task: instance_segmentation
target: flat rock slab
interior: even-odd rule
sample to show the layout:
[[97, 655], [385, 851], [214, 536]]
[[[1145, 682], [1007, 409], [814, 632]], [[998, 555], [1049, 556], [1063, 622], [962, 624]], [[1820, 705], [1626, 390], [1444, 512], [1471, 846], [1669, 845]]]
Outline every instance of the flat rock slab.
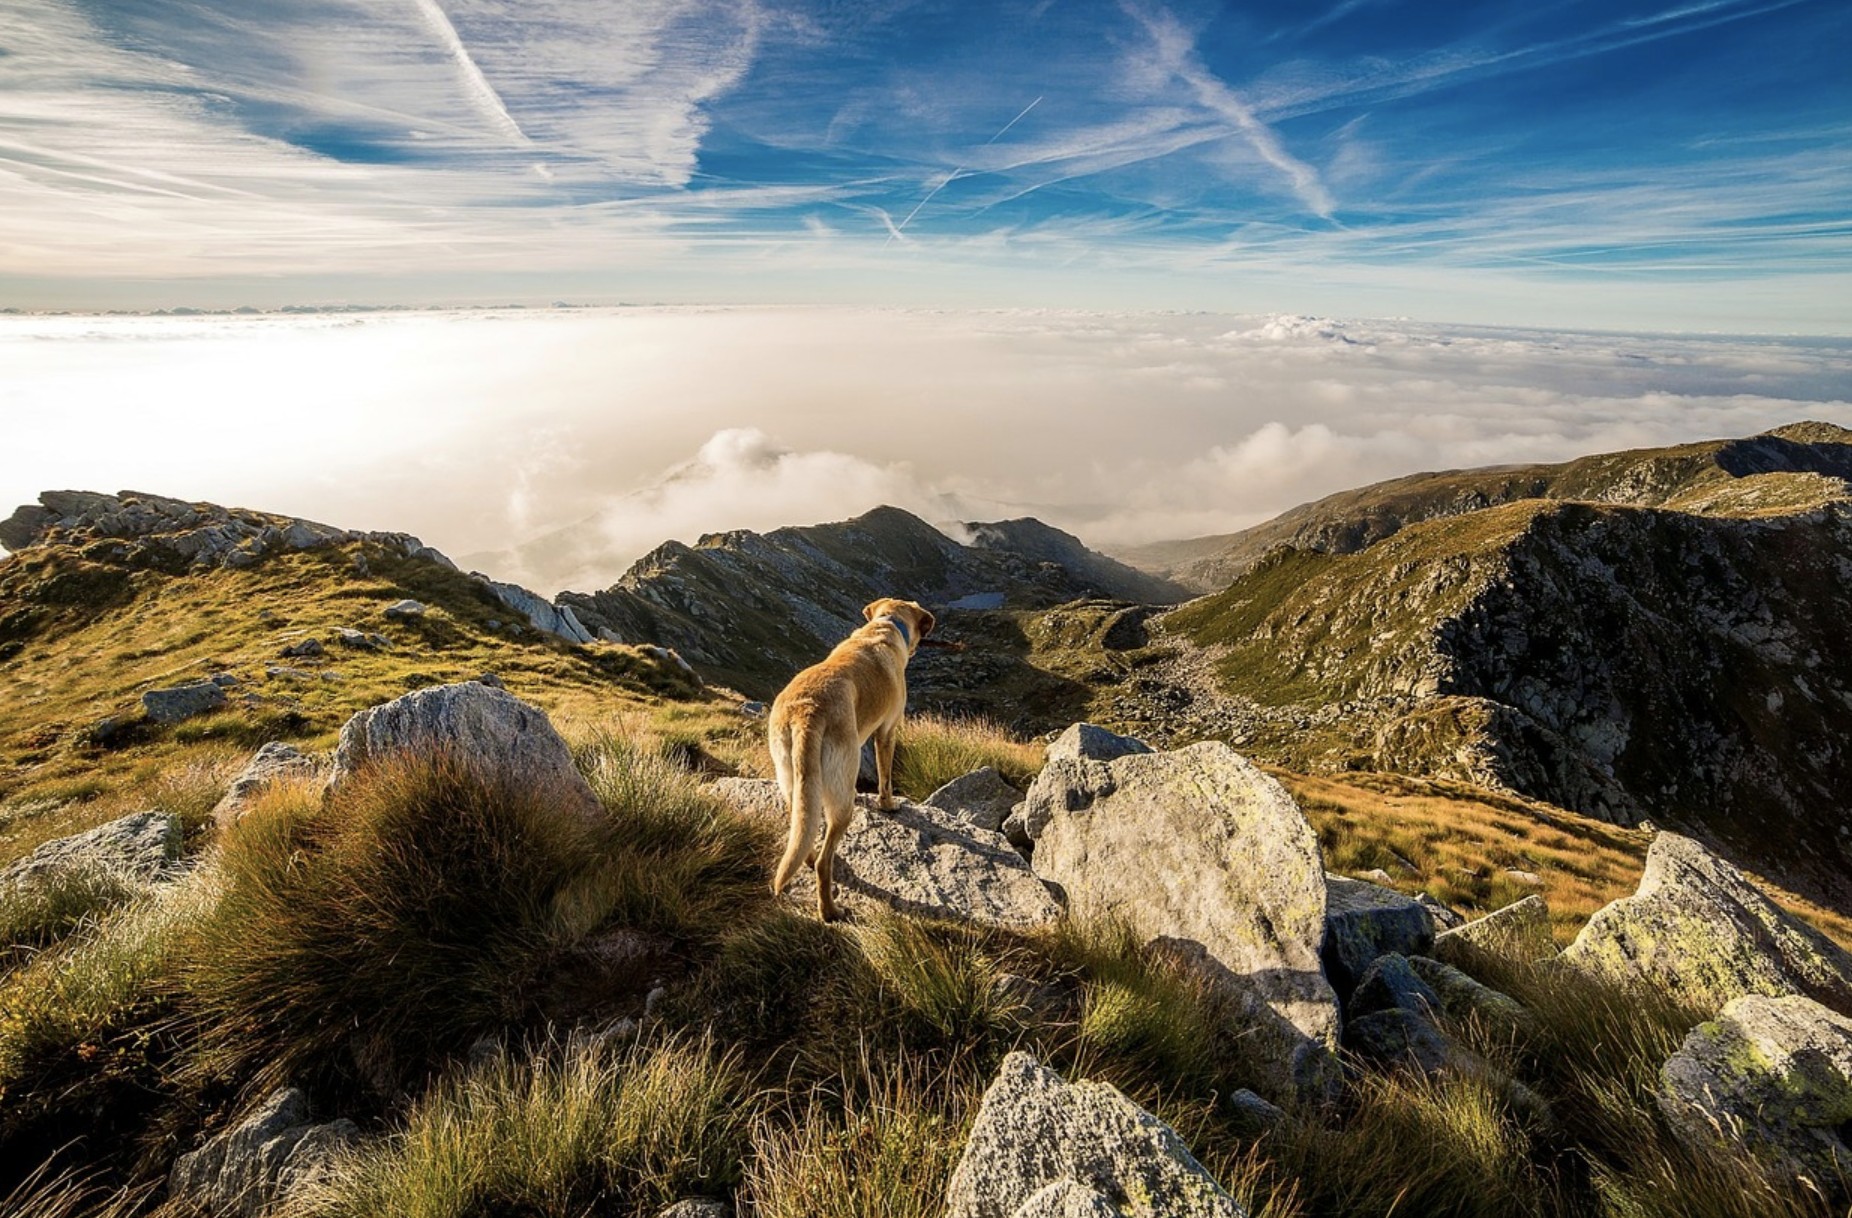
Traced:
[[239, 1123], [176, 1161], [169, 1177], [169, 1195], [207, 1213], [257, 1218], [285, 1199], [291, 1191], [325, 1173], [338, 1153], [360, 1139], [357, 1126], [347, 1119], [317, 1125], [310, 1120], [306, 1095], [294, 1087], [275, 1091]]
[[286, 742], [272, 741], [261, 746], [232, 783], [213, 811], [213, 819], [222, 830], [236, 824], [257, 796], [275, 784], [292, 779], [313, 780], [321, 775], [326, 759], [307, 755]]
[[1444, 961], [1469, 963], [1474, 951], [1524, 960], [1536, 959], [1554, 954], [1556, 950], [1550, 930], [1548, 907], [1543, 897], [1532, 894], [1484, 916], [1438, 932], [1435, 937], [1433, 956]]
[[1110, 762], [1052, 763], [1087, 767], [1075, 786], [1048, 791], [1050, 813], [1036, 841], [1032, 862], [1037, 875], [1062, 887], [1072, 916], [1085, 921], [1119, 920], [1147, 940], [1162, 938], [1202, 948], [1212, 977], [1246, 1008], [1255, 1029], [1251, 1044], [1277, 1067], [1276, 1086], [1321, 1094], [1336, 1082], [1333, 1058], [1339, 1027], [1337, 998], [1320, 965], [1327, 909], [1326, 879], [1315, 832], [1286, 790], [1223, 742], [1206, 742], [1173, 752], [1126, 755]]
[[500, 690], [475, 681], [424, 688], [354, 715], [341, 730], [328, 790], [335, 791], [363, 766], [399, 756], [447, 757], [490, 782], [509, 782], [550, 792], [564, 811], [596, 820], [604, 819], [603, 807], [573, 762], [570, 750], [543, 712]]
[[[941, 810], [902, 800], [890, 813], [877, 810], [870, 801], [859, 800], [854, 819], [839, 844], [833, 874], [839, 892], [871, 899], [901, 912], [1016, 928], [1045, 924], [1061, 916], [1061, 906], [1004, 837], [962, 821]], [[786, 804], [774, 781], [722, 778], [707, 789], [746, 812], [787, 823]], [[814, 904], [815, 886], [809, 869], [801, 869], [788, 892], [801, 903]]]
[[983, 767], [943, 785], [922, 802], [987, 831], [997, 832], [1012, 809], [1022, 798], [1021, 793], [1007, 783], [994, 767]]
[[1791, 1181], [1805, 1181], [1842, 1205], [1852, 1198], [1852, 1020], [1802, 996], [1771, 998], [1757, 995], [1731, 1000], [1716, 1020], [1695, 1028], [1661, 1072], [1657, 1103], [1680, 1136], [1703, 1151], [1719, 1145], [1748, 1145]]
[[1714, 1011], [1743, 995], [1807, 995], [1840, 1010], [1852, 1010], [1852, 955], [1779, 908], [1734, 867], [1693, 839], [1662, 831], [1652, 842], [1638, 891], [1597, 911], [1564, 954], [1565, 960], [1587, 971], [1661, 987], [1700, 1007]]
[[1088, 1081], [1069, 1084], [1023, 1051], [1009, 1054], [983, 1097], [962, 1156], [948, 1186], [947, 1218], [1245, 1218], [1244, 1211], [1194, 1158], [1173, 1130], [1108, 1084]]
[[180, 872], [179, 861], [183, 844], [183, 829], [177, 816], [157, 811], [143, 811], [124, 816], [79, 834], [42, 843], [32, 853], [0, 869], [0, 893], [53, 884], [80, 877], [111, 879], [128, 886], [148, 885], [173, 878]]
[[223, 686], [212, 680], [202, 680], [174, 687], [147, 691], [140, 695], [147, 718], [160, 723], [173, 723], [223, 708], [227, 701]]

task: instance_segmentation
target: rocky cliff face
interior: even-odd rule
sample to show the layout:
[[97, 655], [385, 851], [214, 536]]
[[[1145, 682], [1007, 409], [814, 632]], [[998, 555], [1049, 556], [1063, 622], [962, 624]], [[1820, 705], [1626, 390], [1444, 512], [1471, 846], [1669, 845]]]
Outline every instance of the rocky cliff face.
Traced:
[[[1340, 493], [1294, 508], [1273, 520], [1240, 533], [1154, 544], [1121, 552], [1126, 561], [1202, 592], [1218, 591], [1246, 572], [1278, 546], [1337, 554], [1354, 553], [1420, 521], [1449, 518], [1524, 499], [1574, 500], [1637, 506], [1673, 506], [1696, 512], [1742, 508], [1747, 480], [1753, 480], [1752, 500], [1791, 505], [1833, 495], [1835, 481], [1852, 480], [1852, 431], [1826, 423], [1801, 422], [1751, 437], [1589, 456], [1564, 463], [1422, 473]], [[1757, 480], [1767, 474], [1791, 475], [1784, 479]]]
[[1165, 600], [1180, 600], [1182, 591], [1085, 549], [1077, 539], [1031, 520], [972, 526], [974, 545], [961, 545], [926, 522], [896, 508], [882, 507], [846, 522], [757, 533], [740, 531], [705, 536], [694, 546], [669, 541], [641, 559], [614, 586], [594, 594], [566, 593], [559, 598], [591, 631], [673, 647], [692, 662], [747, 693], [769, 697], [797, 670], [817, 660], [862, 621], [861, 607], [883, 595], [915, 599], [940, 613], [1043, 607], [1093, 594], [1162, 593]]
[[[1165, 628], [1218, 651], [1221, 686], [1253, 710], [1244, 728], [1266, 753], [1290, 764], [1399, 770], [1499, 787], [1623, 824], [1649, 818], [1687, 825], [1817, 890], [1843, 888], [1852, 858], [1852, 745], [1852, 649], [1845, 644], [1846, 589], [1852, 586], [1852, 498], [1838, 479], [1791, 470], [1682, 481], [1656, 508], [1533, 499], [1409, 526], [1354, 554], [1278, 549], [1224, 591], [1170, 615]], [[1836, 440], [1812, 446], [1778, 436], [1719, 447], [1742, 470], [1773, 462], [1852, 468], [1852, 447]]]

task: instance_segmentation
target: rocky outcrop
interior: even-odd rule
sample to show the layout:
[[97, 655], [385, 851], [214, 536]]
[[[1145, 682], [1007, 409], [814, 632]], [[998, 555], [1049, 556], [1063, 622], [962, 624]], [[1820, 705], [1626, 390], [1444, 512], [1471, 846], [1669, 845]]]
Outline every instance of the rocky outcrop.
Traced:
[[178, 686], [145, 691], [141, 697], [146, 718], [159, 723], [173, 723], [223, 708], [227, 701], [223, 686], [211, 680], [199, 680]]
[[970, 547], [1060, 567], [1080, 586], [1079, 597], [1102, 597], [1145, 604], [1175, 604], [1194, 595], [1191, 589], [1160, 576], [1154, 576], [1089, 549], [1075, 537], [1031, 517], [997, 522], [973, 522], [963, 525]]
[[1852, 1200], [1852, 1020], [1807, 998], [1748, 996], [1731, 1001], [1716, 1020], [1695, 1028], [1662, 1070], [1656, 1100], [1675, 1130], [1701, 1151], [1746, 1146], [1773, 1165], [1776, 1172], [1842, 1205]]
[[354, 715], [341, 730], [328, 786], [332, 793], [363, 767], [400, 755], [443, 756], [493, 782], [516, 782], [525, 788], [548, 791], [563, 810], [595, 821], [604, 818], [601, 804], [573, 763], [570, 750], [544, 713], [503, 691], [475, 681], [424, 688]]
[[347, 1119], [318, 1124], [311, 1121], [307, 1097], [297, 1088], [283, 1088], [269, 1095], [255, 1110], [231, 1128], [175, 1162], [169, 1177], [169, 1197], [201, 1212], [251, 1218], [269, 1213], [296, 1189], [321, 1177], [341, 1151], [359, 1139], [359, 1129]]
[[1700, 1009], [1714, 1011], [1739, 996], [1807, 995], [1841, 1011], [1852, 1011], [1852, 955], [1779, 908], [1732, 866], [1692, 838], [1661, 832], [1651, 845], [1638, 891], [1597, 911], [1564, 954], [1564, 960], [1580, 968], [1625, 981], [1641, 982], [1666, 990]]
[[130, 890], [173, 878], [179, 874], [184, 831], [178, 818], [162, 811], [136, 812], [75, 835], [42, 843], [32, 853], [0, 869], [0, 893], [10, 893], [93, 879], [110, 882]]
[[535, 629], [576, 644], [590, 644], [599, 637], [584, 625], [570, 605], [557, 605], [520, 586], [495, 580], [476, 571], [473, 576], [502, 604], [521, 616]]
[[1002, 823], [1022, 797], [1016, 789], [1008, 784], [993, 767], [984, 767], [945, 784], [928, 796], [924, 803], [989, 832], [1000, 832]]
[[287, 742], [273, 741], [262, 745], [233, 781], [212, 812], [213, 819], [222, 830], [236, 824], [259, 794], [278, 782], [293, 779], [310, 780], [320, 776], [324, 759], [306, 755]]
[[[1276, 1087], [1317, 1092], [1328, 1086], [1338, 1030], [1337, 999], [1322, 970], [1319, 954], [1325, 930], [1326, 882], [1315, 832], [1285, 789], [1223, 743], [1205, 743], [1169, 753], [1127, 755], [1108, 762], [1054, 762], [1037, 782], [1049, 811], [1035, 841], [1034, 872], [1065, 891], [1070, 914], [1079, 920], [1119, 920], [1147, 939], [1163, 938], [1198, 945], [1206, 955], [1212, 975], [1245, 1010], [1255, 1029], [1251, 1044], [1274, 1063]], [[1073, 774], [1075, 785], [1043, 788], [1050, 771]]]
[[[818, 660], [862, 622], [861, 608], [880, 596], [903, 595], [939, 610], [974, 596], [1016, 608], [1042, 608], [1073, 600], [1099, 584], [1102, 568], [1089, 564], [1086, 574], [1008, 548], [1009, 530], [992, 536], [993, 546], [964, 546], [925, 521], [896, 508], [882, 506], [852, 520], [760, 534], [743, 530], [704, 536], [693, 546], [669, 541], [636, 562], [614, 585], [594, 594], [564, 593], [558, 599], [592, 634], [671, 647], [703, 673], [756, 698], [770, 698], [798, 670]], [[1147, 578], [1120, 566], [1125, 578], [1141, 585]], [[936, 657], [920, 656], [914, 666], [937, 664]]]
[[1366, 969], [1378, 958], [1390, 953], [1406, 956], [1424, 955], [1431, 950], [1435, 935], [1432, 913], [1421, 902], [1381, 886], [1341, 876], [1327, 875], [1326, 931], [1322, 955], [1326, 975], [1340, 995], [1348, 995]]
[[42, 492], [39, 505], [20, 506], [0, 527], [0, 544], [15, 552], [35, 546], [61, 544], [83, 547], [87, 556], [129, 566], [177, 570], [251, 566], [271, 554], [363, 540], [384, 544], [406, 555], [450, 566], [449, 559], [407, 534], [344, 530], [297, 518], [205, 503], [192, 503], [142, 492], [123, 491], [115, 495], [76, 491]]
[[1242, 1218], [1244, 1211], [1197, 1162], [1172, 1129], [1103, 1082], [1068, 1083], [1023, 1052], [1010, 1053], [984, 1095], [961, 1158], [948, 1185], [947, 1218], [1047, 1218], [1076, 1215], [1122, 1218]]
[[[838, 846], [834, 874], [839, 900], [858, 896], [915, 916], [948, 918], [996, 926], [1020, 928], [1044, 924], [1060, 916], [1061, 907], [1002, 835], [982, 829], [935, 808], [903, 801], [891, 813], [861, 805]], [[708, 789], [749, 814], [769, 816], [782, 826], [787, 814], [776, 784], [769, 780], [722, 779]], [[790, 888], [792, 901], [814, 905], [814, 878], [804, 869]]]

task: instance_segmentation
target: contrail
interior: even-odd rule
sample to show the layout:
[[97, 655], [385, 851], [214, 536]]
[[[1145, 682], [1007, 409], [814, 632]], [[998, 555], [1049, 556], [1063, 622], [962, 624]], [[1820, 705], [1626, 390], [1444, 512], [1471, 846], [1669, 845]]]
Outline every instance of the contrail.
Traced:
[[472, 58], [456, 30], [437, 0], [413, 0], [429, 27], [449, 52], [462, 74], [465, 87], [486, 117], [509, 138], [517, 143], [528, 144], [532, 142], [515, 121], [498, 94]]
[[[897, 237], [901, 237], [905, 227], [933, 197], [960, 175], [967, 166], [962, 163], [931, 189], [897, 226], [891, 226], [889, 236], [884, 244], [890, 244]], [[1039, 96], [979, 147], [988, 147], [1005, 134], [1043, 100], [1043, 96]]]

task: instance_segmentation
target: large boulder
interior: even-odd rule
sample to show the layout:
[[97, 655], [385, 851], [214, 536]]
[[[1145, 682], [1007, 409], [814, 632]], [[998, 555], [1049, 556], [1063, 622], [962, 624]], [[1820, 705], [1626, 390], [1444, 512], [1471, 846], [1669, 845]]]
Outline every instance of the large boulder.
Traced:
[[1338, 1039], [1338, 1002], [1319, 962], [1326, 917], [1326, 881], [1315, 832], [1285, 789], [1224, 743], [1207, 741], [1175, 752], [1127, 755], [1106, 763], [1089, 762], [1076, 787], [1049, 791], [1052, 812], [1041, 828], [1032, 859], [1036, 873], [1065, 891], [1070, 914], [1078, 919], [1120, 921], [1148, 940], [1162, 938], [1201, 946], [1212, 976], [1245, 1009], [1254, 1030], [1249, 1044], [1276, 1067], [1275, 1086], [1323, 1094], [1335, 1081], [1331, 1051]]
[[1700, 1150], [1746, 1145], [1790, 1181], [1807, 1183], [1841, 1204], [1852, 1199], [1852, 1032], [1852, 1020], [1805, 997], [1772, 998], [1756, 995], [1731, 1000], [1716, 1020], [1695, 1028], [1662, 1070], [1656, 1101], [1676, 1131]]
[[1705, 1010], [1716, 1011], [1735, 998], [1750, 995], [1807, 995], [1841, 1011], [1852, 1011], [1852, 955], [1777, 907], [1733, 866], [1691, 838], [1663, 832], [1653, 840], [1638, 891], [1597, 911], [1564, 954], [1565, 960], [1586, 971], [1660, 987]]
[[983, 1097], [962, 1156], [948, 1186], [947, 1218], [1244, 1218], [1244, 1212], [1191, 1155], [1173, 1130], [1106, 1083], [1087, 1081], [1068, 1084], [1025, 1052], [1010, 1053]]
[[995, 768], [984, 767], [944, 784], [923, 802], [987, 831], [997, 832], [1012, 809], [1022, 798], [1021, 793], [1007, 783]]
[[1085, 807], [1095, 796], [1109, 791], [1112, 781], [1108, 763], [1122, 757], [1152, 754], [1150, 747], [1137, 740], [1088, 723], [1074, 723], [1046, 748], [1044, 767], [1024, 799], [1022, 807], [1009, 815], [1003, 831], [1020, 846], [1027, 846], [1037, 839], [1050, 818], [1059, 811]]
[[15, 894], [79, 882], [108, 883], [128, 892], [178, 876], [184, 832], [177, 816], [152, 810], [126, 815], [82, 833], [42, 843], [30, 854], [0, 869], [0, 894]]
[[500, 690], [475, 681], [423, 688], [354, 715], [341, 730], [328, 787], [333, 793], [363, 766], [398, 756], [444, 756], [493, 782], [511, 781], [550, 793], [564, 811], [598, 820], [604, 816], [599, 801], [575, 766], [569, 749], [543, 712]]
[[1049, 744], [1045, 752], [1046, 761], [1075, 760], [1111, 761], [1123, 756], [1149, 753], [1153, 751], [1147, 744], [1132, 737], [1124, 736], [1090, 723], [1079, 722], [1071, 725]]
[[259, 794], [279, 782], [294, 779], [311, 780], [319, 776], [323, 763], [321, 759], [305, 754], [286, 742], [272, 741], [260, 747], [243, 769], [233, 780], [226, 793], [213, 809], [213, 819], [222, 830], [236, 824]]
[[341, 1150], [359, 1139], [359, 1129], [347, 1119], [317, 1125], [310, 1120], [307, 1098], [298, 1088], [283, 1088], [270, 1094], [251, 1114], [198, 1149], [177, 1159], [169, 1176], [170, 1197], [199, 1212], [255, 1218], [272, 1210], [295, 1189], [323, 1174]]
[[[838, 846], [833, 875], [840, 899], [845, 894], [868, 898], [905, 913], [1017, 928], [1043, 924], [1060, 917], [1061, 907], [1021, 857], [1001, 835], [964, 822], [939, 809], [904, 801], [887, 813], [862, 803]], [[786, 805], [774, 781], [723, 778], [708, 789], [742, 810], [786, 823]], [[814, 881], [808, 869], [801, 869], [791, 888], [794, 901], [814, 903]]]
[[1327, 875], [1326, 931], [1322, 957], [1328, 979], [1340, 995], [1348, 995], [1371, 962], [1388, 953], [1410, 956], [1425, 954], [1432, 949], [1435, 935], [1434, 919], [1428, 908], [1419, 901], [1382, 886], [1337, 875]]

